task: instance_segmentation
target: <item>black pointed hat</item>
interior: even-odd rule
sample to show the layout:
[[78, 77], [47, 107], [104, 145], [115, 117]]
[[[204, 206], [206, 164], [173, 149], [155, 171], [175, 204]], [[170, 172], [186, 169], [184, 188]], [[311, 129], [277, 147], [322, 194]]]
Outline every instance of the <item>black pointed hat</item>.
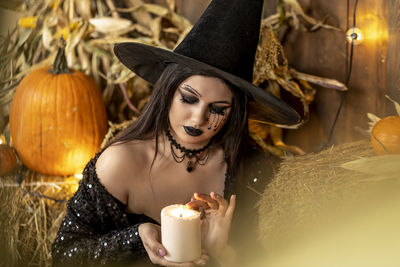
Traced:
[[170, 63], [175, 63], [186, 66], [195, 70], [211, 70], [230, 82], [251, 96], [249, 117], [258, 121], [274, 123], [284, 125], [291, 125], [298, 124], [301, 120], [299, 116], [289, 105], [260, 88], [251, 84], [256, 50], [258, 43], [262, 10], [264, 0], [213, 0], [183, 41], [172, 51], [158, 48], [151, 46], [133, 42], [116, 44], [114, 48], [114, 52], [121, 62], [138, 75], [149, 82], [154, 84], [162, 74], [166, 65]]

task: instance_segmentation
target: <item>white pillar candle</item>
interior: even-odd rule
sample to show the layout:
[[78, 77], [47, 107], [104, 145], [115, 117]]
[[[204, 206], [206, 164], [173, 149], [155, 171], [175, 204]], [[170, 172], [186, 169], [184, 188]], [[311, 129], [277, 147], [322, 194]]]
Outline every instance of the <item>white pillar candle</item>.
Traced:
[[187, 208], [186, 206], [177, 204], [168, 206], [162, 209], [161, 214], [161, 229], [162, 243], [165, 248], [167, 253], [165, 259], [174, 262], [186, 262], [195, 260], [201, 256], [201, 243], [200, 220], [200, 213], [194, 210]]

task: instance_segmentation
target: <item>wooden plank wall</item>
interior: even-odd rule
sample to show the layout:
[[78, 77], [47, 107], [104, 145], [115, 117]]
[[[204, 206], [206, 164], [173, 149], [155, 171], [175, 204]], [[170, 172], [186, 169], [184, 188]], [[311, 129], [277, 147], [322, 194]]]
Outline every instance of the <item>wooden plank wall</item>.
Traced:
[[[400, 102], [400, 56], [398, 52], [400, 47], [400, 0], [379, 1], [373, 0], [359, 0], [357, 9], [356, 18], [357, 27], [361, 28], [365, 34], [365, 41], [360, 45], [354, 47], [352, 71], [348, 92], [333, 135], [332, 143], [337, 144], [357, 140], [364, 137], [361, 131], [368, 128], [367, 112], [373, 113], [379, 116], [394, 114], [394, 106], [385, 99], [384, 95], [388, 94]], [[352, 24], [353, 9], [355, 0], [338, 0], [334, 1], [318, 0], [298, 0], [308, 14], [340, 29], [340, 31], [332, 31], [323, 29], [315, 32], [292, 31], [284, 43], [285, 52], [290, 64], [299, 71], [312, 74], [335, 79], [344, 82], [346, 75], [346, 64], [349, 59], [349, 45], [345, 39], [345, 32]], [[309, 122], [299, 129], [286, 131], [285, 141], [290, 144], [298, 145], [308, 152], [317, 151], [321, 145], [326, 143], [340, 100], [341, 94], [330, 89], [318, 87], [315, 101], [311, 106], [311, 114]], [[177, 9], [194, 23], [211, 0], [176, 0]], [[277, 0], [267, 0], [265, 4], [265, 16], [275, 13]], [[153, 0], [154, 2], [165, 3], [166, 0]]]
[[[367, 112], [373, 113], [379, 116], [385, 115], [387, 103], [384, 98], [385, 93], [391, 94], [387, 87], [388, 17], [388, 6], [387, 1], [363, 0], [358, 3], [356, 18], [356, 26], [364, 31], [365, 41], [354, 48], [352, 71], [347, 95], [333, 134], [332, 143], [337, 144], [364, 138], [359, 129], [366, 130], [368, 126]], [[326, 18], [328, 23], [342, 29], [337, 32], [326, 30], [321, 30], [313, 33], [307, 32], [293, 32], [285, 45], [285, 50], [292, 66], [300, 71], [331, 78], [344, 82], [346, 75], [346, 63], [349, 59], [349, 46], [344, 37], [345, 32], [352, 24], [353, 9], [355, 0], [350, 0], [347, 8], [347, 0], [328, 1], [318, 0], [316, 1], [299, 1], [309, 10], [311, 15], [318, 19]], [[340, 100], [340, 93], [324, 88], [317, 88], [316, 99], [312, 106], [312, 113], [309, 123], [297, 131], [289, 131], [286, 139], [288, 143], [299, 144], [307, 151], [317, 151], [320, 145], [326, 143]]]
[[[389, 0], [388, 7], [389, 12], [388, 25], [389, 37], [387, 57], [387, 86], [388, 94], [398, 101], [400, 104], [400, 55], [399, 51], [400, 47], [400, 0]], [[393, 105], [388, 105], [387, 114], [396, 114]]]

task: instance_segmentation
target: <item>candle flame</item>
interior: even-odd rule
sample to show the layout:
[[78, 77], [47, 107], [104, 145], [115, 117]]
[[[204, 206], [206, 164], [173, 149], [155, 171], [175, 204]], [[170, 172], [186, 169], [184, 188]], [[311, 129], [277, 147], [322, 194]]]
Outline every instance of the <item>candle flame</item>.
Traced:
[[189, 208], [184, 205], [176, 205], [174, 208], [169, 211], [169, 214], [174, 217], [179, 218], [189, 218], [196, 215], [198, 212]]
[[182, 204], [181, 206], [180, 204], [179, 211], [180, 216], [182, 219], [182, 215], [184, 211], [183, 210]]

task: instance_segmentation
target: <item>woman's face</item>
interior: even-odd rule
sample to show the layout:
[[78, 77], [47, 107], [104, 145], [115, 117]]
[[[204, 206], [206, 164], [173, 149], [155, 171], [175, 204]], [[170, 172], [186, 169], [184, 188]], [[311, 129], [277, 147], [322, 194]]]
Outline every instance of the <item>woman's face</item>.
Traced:
[[225, 124], [230, 114], [232, 101], [232, 93], [229, 87], [219, 78], [194, 75], [182, 82], [178, 87], [173, 97], [169, 113], [169, 119], [171, 127], [171, 132], [177, 142], [189, 149], [199, 148], [206, 145], [214, 135], [216, 135]]

